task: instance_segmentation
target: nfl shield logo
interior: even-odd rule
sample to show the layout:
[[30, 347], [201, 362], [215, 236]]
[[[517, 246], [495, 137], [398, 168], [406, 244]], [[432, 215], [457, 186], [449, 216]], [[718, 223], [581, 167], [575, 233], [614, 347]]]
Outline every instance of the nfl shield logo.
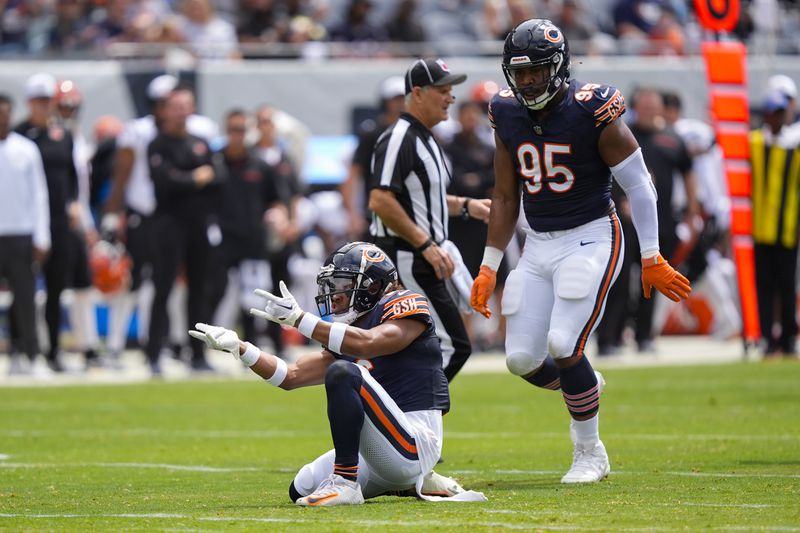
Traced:
[[542, 130], [541, 126], [537, 125], [534, 125], [534, 131], [537, 135], [541, 135], [542, 134]]

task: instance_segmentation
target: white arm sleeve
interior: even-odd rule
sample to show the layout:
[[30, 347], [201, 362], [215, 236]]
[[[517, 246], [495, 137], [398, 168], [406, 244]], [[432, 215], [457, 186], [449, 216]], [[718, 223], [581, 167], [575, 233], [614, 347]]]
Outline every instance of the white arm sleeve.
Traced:
[[657, 206], [657, 195], [642, 155], [641, 148], [637, 148], [637, 150], [624, 160], [610, 169], [615, 178], [626, 194], [629, 200], [632, 219], [638, 238], [642, 257], [650, 257], [655, 255], [659, 252]]

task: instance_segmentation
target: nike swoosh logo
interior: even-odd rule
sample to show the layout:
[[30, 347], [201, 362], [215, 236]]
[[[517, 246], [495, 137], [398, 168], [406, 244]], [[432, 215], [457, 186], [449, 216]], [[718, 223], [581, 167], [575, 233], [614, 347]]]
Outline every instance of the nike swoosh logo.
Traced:
[[340, 494], [334, 493], [319, 498], [315, 497], [311, 497], [307, 498], [308, 505], [317, 505], [321, 503], [336, 497]]
[[291, 310], [292, 308], [291, 306], [287, 306], [282, 304], [276, 303], [275, 304], [275, 305], [282, 308], [287, 310]]
[[610, 89], [610, 88], [607, 87], [600, 95], [602, 98], [606, 98], [607, 95]]
[[592, 244], [596, 241], [580, 241], [580, 246], [585, 246], [587, 245]]

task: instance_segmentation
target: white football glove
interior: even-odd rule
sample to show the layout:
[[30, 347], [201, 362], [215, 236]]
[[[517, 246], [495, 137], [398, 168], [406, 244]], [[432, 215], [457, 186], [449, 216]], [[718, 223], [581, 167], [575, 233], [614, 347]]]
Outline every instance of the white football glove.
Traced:
[[240, 342], [237, 334], [233, 331], [223, 327], [200, 323], [195, 323], [196, 330], [189, 330], [189, 334], [194, 338], [205, 342], [208, 347], [214, 349], [231, 353], [234, 357], [239, 358]]
[[296, 300], [288, 290], [284, 282], [280, 280], [279, 286], [282, 296], [281, 298], [261, 289], [255, 289], [254, 293], [266, 299], [267, 301], [263, 310], [259, 309], [251, 308], [250, 313], [255, 316], [275, 322], [282, 325], [293, 326], [299, 318], [303, 312]]

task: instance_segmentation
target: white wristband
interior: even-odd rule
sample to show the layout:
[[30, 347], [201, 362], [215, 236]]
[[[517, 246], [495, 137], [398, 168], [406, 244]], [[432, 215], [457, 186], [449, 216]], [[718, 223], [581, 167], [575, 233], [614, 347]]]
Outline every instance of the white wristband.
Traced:
[[487, 266], [491, 269], [496, 272], [498, 271], [503, 257], [503, 252], [497, 248], [489, 246], [486, 246], [484, 252], [484, 254], [481, 266]]
[[246, 344], [247, 347], [244, 353], [239, 355], [240, 360], [247, 366], [251, 367], [257, 362], [260, 357], [261, 351], [258, 347], [248, 342]]
[[341, 355], [342, 346], [347, 329], [347, 325], [342, 323], [332, 323], [329, 335], [328, 343], [327, 347], [332, 351]]
[[277, 357], [273, 356], [276, 362], [276, 369], [273, 375], [269, 378], [264, 381], [269, 384], [277, 387], [281, 385], [285, 379], [287, 375], [288, 371], [288, 367], [285, 361]]
[[311, 339], [314, 330], [317, 324], [322, 319], [312, 314], [305, 311], [302, 319], [297, 327], [298, 331], [307, 338]]

